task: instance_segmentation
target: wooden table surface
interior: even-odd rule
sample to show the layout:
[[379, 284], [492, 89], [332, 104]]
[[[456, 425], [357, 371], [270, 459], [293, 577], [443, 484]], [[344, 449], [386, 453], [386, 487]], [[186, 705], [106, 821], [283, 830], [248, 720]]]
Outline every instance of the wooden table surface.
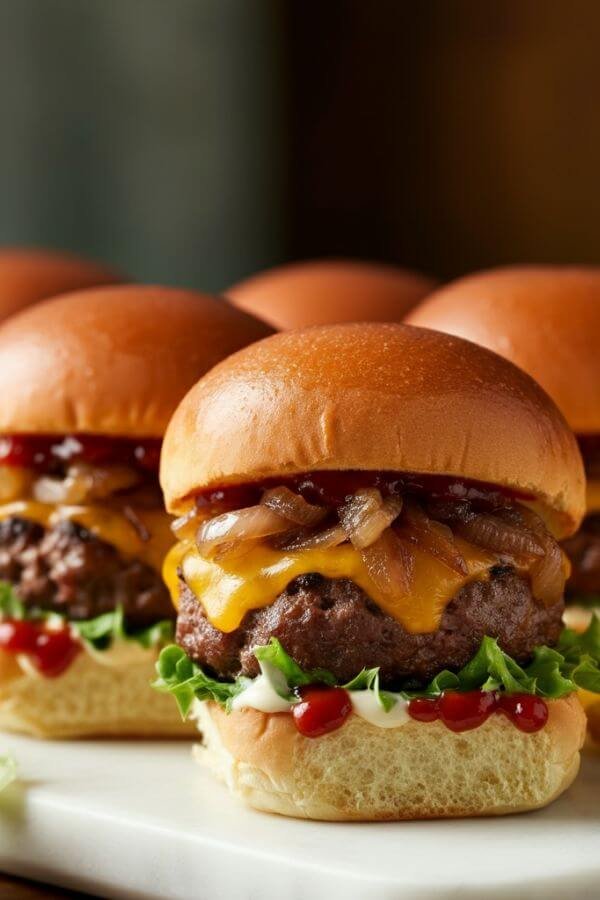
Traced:
[[0, 900], [52, 900], [59, 900], [63, 900], [90, 900], [89, 896], [57, 887], [36, 883], [6, 875], [0, 874]]

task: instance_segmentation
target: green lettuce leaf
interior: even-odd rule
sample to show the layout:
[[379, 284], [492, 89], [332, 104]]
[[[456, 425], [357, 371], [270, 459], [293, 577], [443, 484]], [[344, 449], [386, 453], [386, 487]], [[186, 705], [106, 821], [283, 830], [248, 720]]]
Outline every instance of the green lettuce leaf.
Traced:
[[342, 686], [345, 690], [352, 691], [370, 690], [374, 692], [377, 698], [379, 704], [387, 713], [391, 710], [397, 701], [393, 693], [381, 690], [380, 685], [380, 675], [379, 668], [374, 668], [370, 669], [364, 669], [353, 679]]
[[[108, 648], [114, 640], [122, 640], [135, 641], [146, 649], [165, 645], [172, 641], [174, 634], [174, 623], [170, 620], [162, 620], [144, 629], [126, 630], [122, 606], [89, 620], [70, 622], [84, 641], [101, 650]], [[37, 609], [27, 610], [11, 585], [5, 581], [0, 581], [0, 618], [24, 620], [28, 618], [37, 620], [52, 617], [67, 618], [54, 612], [47, 612]]]
[[291, 689], [311, 684], [336, 685], [336, 680], [332, 673], [324, 669], [315, 669], [304, 672], [298, 665], [286, 652], [278, 639], [272, 637], [267, 645], [255, 647], [253, 651], [258, 661], [268, 663], [281, 671], [285, 676], [288, 684]]
[[458, 685], [456, 689], [464, 691], [477, 690], [494, 690], [503, 689], [511, 694], [520, 692], [535, 693], [535, 681], [509, 656], [502, 651], [495, 639], [485, 636], [475, 656], [457, 675]]
[[170, 645], [162, 650], [156, 665], [157, 677], [152, 686], [159, 691], [172, 694], [183, 718], [187, 716], [195, 699], [204, 700], [213, 700], [228, 709], [234, 697], [244, 689], [249, 680], [240, 678], [233, 682], [220, 681], [207, 676], [200, 667], [193, 663], [182, 649], [176, 645]]
[[24, 606], [18, 597], [11, 584], [5, 581], [0, 581], [0, 617], [19, 620], [26, 618], [26, 611]]
[[119, 606], [113, 611], [105, 613], [93, 619], [71, 623], [83, 640], [92, 645], [98, 650], [106, 649], [114, 640], [122, 640], [135, 641], [146, 649], [166, 645], [173, 639], [174, 631], [173, 621], [163, 620], [146, 628], [132, 631], [127, 630], [125, 626], [123, 608]]
[[[557, 648], [537, 647], [530, 662], [522, 667], [498, 646], [497, 640], [486, 636], [474, 657], [457, 673], [443, 669], [423, 690], [401, 692], [405, 698], [422, 697], [434, 698], [449, 690], [463, 691], [478, 690], [533, 694], [550, 699], [557, 699], [573, 692], [579, 687], [600, 693], [600, 619], [594, 618], [586, 631], [581, 634], [565, 629], [561, 635]], [[241, 677], [234, 681], [224, 681], [207, 676], [201, 668], [192, 662], [181, 648], [171, 645], [162, 650], [157, 665], [158, 678], [153, 685], [159, 690], [173, 694], [184, 717], [188, 714], [195, 698], [213, 700], [230, 710], [233, 699], [251, 682], [248, 678]], [[297, 688], [311, 684], [336, 685], [333, 674], [323, 669], [303, 670], [285, 650], [277, 639], [272, 638], [268, 644], [253, 650], [264, 671], [269, 666], [281, 673], [285, 679], [276, 691], [293, 702]], [[379, 668], [364, 669], [342, 687], [349, 691], [374, 690], [381, 706], [389, 712], [397, 700], [395, 695], [380, 688]]]

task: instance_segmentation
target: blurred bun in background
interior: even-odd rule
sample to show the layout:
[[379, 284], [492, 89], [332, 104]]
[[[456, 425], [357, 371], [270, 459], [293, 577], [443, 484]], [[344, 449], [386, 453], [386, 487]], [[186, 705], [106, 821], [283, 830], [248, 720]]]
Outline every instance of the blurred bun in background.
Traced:
[[126, 277], [104, 265], [69, 253], [43, 249], [16, 247], [0, 247], [0, 320], [35, 302], [60, 294], [96, 286], [126, 282]]
[[122, 436], [162, 436], [173, 411], [188, 389], [218, 362], [239, 349], [272, 333], [270, 327], [235, 309], [221, 299], [195, 291], [159, 286], [127, 284], [90, 289], [50, 299], [13, 317], [0, 328], [0, 371], [4, 388], [0, 410], [0, 431], [7, 433], [87, 433]]
[[280, 330], [287, 330], [314, 325], [331, 324], [355, 321], [400, 321], [408, 311], [434, 289], [436, 282], [424, 274], [389, 265], [336, 259], [306, 261], [283, 266], [259, 273], [229, 288], [225, 293], [232, 303]]
[[600, 356], [598, 342], [600, 331], [600, 267], [552, 266], [510, 266], [472, 274], [442, 286], [407, 316], [408, 323], [456, 335], [488, 348], [510, 360], [536, 379], [560, 408], [574, 432], [579, 435], [600, 433]]

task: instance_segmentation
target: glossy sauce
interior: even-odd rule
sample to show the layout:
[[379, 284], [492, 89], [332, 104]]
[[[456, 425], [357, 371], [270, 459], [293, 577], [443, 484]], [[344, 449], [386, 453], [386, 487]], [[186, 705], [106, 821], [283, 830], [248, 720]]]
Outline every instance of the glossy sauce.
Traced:
[[97, 466], [115, 464], [126, 465], [148, 472], [157, 473], [160, 458], [161, 440], [157, 438], [126, 438], [101, 435], [63, 435], [16, 434], [1, 436], [0, 441], [0, 464], [5, 465], [31, 468], [43, 471], [51, 471], [71, 462], [80, 461]]
[[433, 499], [444, 501], [469, 502], [489, 508], [503, 506], [512, 501], [533, 499], [531, 495], [502, 488], [496, 485], [453, 477], [382, 471], [336, 471], [311, 472], [244, 485], [234, 485], [208, 491], [198, 495], [196, 501], [199, 506], [216, 505], [223, 508], [237, 509], [259, 503], [263, 490], [274, 486], [285, 485], [299, 493], [309, 502], [335, 507], [339, 506], [351, 495], [361, 488], [378, 487], [384, 496], [408, 493], [428, 496]]
[[348, 692], [341, 688], [330, 688], [315, 686], [311, 686], [300, 690], [301, 701], [292, 707], [292, 714], [297, 730], [305, 737], [314, 738], [322, 736], [341, 727], [352, 712], [352, 704]]
[[528, 733], [539, 731], [545, 726], [548, 718], [548, 707], [543, 699], [529, 694], [518, 694], [506, 695], [494, 692], [473, 691], [469, 692], [451, 692], [444, 692], [438, 699], [414, 699], [409, 702], [408, 713], [413, 719], [422, 722], [442, 721], [451, 731], [462, 732], [476, 728], [483, 724], [492, 713], [497, 712], [505, 714], [519, 730]]
[[52, 629], [48, 628], [42, 623], [19, 620], [2, 620], [0, 624], [0, 649], [12, 653], [26, 655], [41, 675], [51, 678], [59, 676], [68, 668], [82, 648], [80, 643], [74, 638], [68, 628]]

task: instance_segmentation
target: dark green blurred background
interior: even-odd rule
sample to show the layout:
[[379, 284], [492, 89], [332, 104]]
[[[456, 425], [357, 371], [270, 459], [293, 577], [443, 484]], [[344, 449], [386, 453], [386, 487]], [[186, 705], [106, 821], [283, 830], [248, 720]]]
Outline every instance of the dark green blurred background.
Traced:
[[219, 289], [252, 271], [290, 258], [338, 254], [387, 260], [412, 265], [448, 277], [476, 267], [507, 261], [600, 261], [597, 223], [600, 217], [600, 4], [593, 0], [429, 0], [424, 4], [401, 0], [39, 0], [0, 0], [0, 243], [39, 243], [72, 249], [117, 264], [136, 278]]

